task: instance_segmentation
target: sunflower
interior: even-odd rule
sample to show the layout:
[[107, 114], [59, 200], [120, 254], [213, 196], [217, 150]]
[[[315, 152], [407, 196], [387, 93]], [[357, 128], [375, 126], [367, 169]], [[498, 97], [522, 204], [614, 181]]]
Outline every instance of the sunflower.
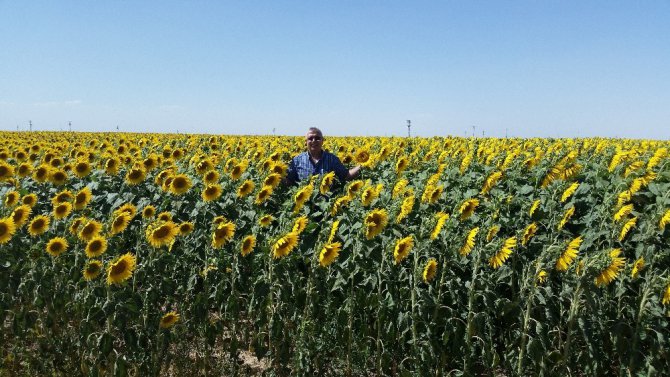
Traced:
[[69, 232], [74, 235], [77, 236], [81, 226], [89, 220], [86, 217], [82, 216], [71, 221], [69, 228]]
[[363, 189], [361, 196], [361, 202], [364, 207], [370, 206], [375, 199], [378, 198], [383, 188], [383, 185], [379, 184], [375, 186], [369, 186]]
[[18, 177], [22, 178], [26, 177], [30, 175], [33, 169], [32, 165], [29, 163], [23, 162], [25, 163], [20, 164], [18, 168], [16, 173]]
[[122, 213], [127, 213], [131, 218], [131, 219], [135, 217], [137, 210], [136, 206], [131, 203], [126, 203], [121, 206], [121, 207], [117, 208], [114, 212], [115, 215], [118, 215]]
[[271, 173], [264, 179], [263, 184], [264, 186], [268, 186], [275, 187], [281, 182], [281, 175], [276, 173]]
[[206, 185], [211, 185], [216, 184], [219, 182], [220, 178], [220, 174], [215, 170], [209, 170], [204, 174], [203, 179], [202, 177], [203, 181]]
[[46, 246], [46, 252], [52, 256], [57, 257], [67, 250], [69, 245], [66, 239], [61, 237], [55, 237], [48, 242]]
[[103, 237], [99, 236], [95, 236], [88, 242], [85, 248], [85, 255], [89, 258], [97, 257], [105, 253], [107, 249], [108, 243], [107, 245], [107, 240]]
[[236, 180], [238, 180], [246, 169], [246, 164], [241, 163], [236, 165], [231, 169], [230, 173], [231, 179]]
[[295, 204], [294, 206], [293, 213], [298, 213], [303, 206], [306, 202], [310, 198], [313, 191], [313, 187], [311, 184], [307, 184], [295, 193], [294, 200]]
[[336, 172], [332, 171], [323, 176], [319, 187], [319, 191], [322, 195], [326, 195], [334, 182], [335, 177], [335, 173]]
[[397, 174], [400, 174], [408, 167], [409, 163], [408, 159], [404, 156], [397, 160], [396, 165], [395, 164]]
[[414, 241], [412, 235], [404, 238], [397, 240], [395, 246], [393, 255], [395, 264], [399, 263], [406, 258], [409, 254], [414, 245]]
[[64, 184], [67, 182], [68, 178], [67, 172], [61, 169], [56, 169], [51, 172], [49, 179], [54, 185], [59, 186]]
[[156, 213], [156, 210], [154, 206], [152, 205], [148, 205], [144, 207], [142, 211], [142, 217], [145, 219], [149, 219], [154, 217]]
[[469, 231], [464, 243], [462, 247], [460, 248], [459, 253], [462, 256], [466, 256], [470, 254], [475, 245], [475, 240], [477, 235], [479, 231], [479, 227], [474, 227]]
[[81, 160], [76, 163], [73, 168], [73, 172], [77, 177], [82, 178], [83, 178], [89, 175], [92, 169], [92, 168], [89, 162], [84, 160]]
[[268, 226], [274, 221], [274, 217], [271, 215], [268, 214], [261, 216], [259, 220], [259, 225], [263, 227], [267, 227]]
[[427, 185], [422, 195], [421, 200], [423, 203], [427, 203], [431, 204], [436, 202], [440, 197], [442, 194], [443, 190], [443, 186]]
[[170, 185], [170, 192], [176, 195], [181, 195], [186, 193], [192, 187], [192, 183], [190, 179], [187, 175], [183, 174], [175, 175]]
[[81, 240], [88, 241], [99, 235], [103, 225], [99, 222], [91, 219], [81, 223], [81, 229], [79, 229], [78, 236]]
[[246, 180], [238, 187], [237, 192], [237, 197], [240, 198], [250, 194], [253, 190], [255, 186], [254, 182], [250, 180]]
[[574, 182], [564, 191], [561, 197], [560, 202], [563, 203], [565, 202], [572, 196], [579, 186], [579, 182]]
[[570, 265], [574, 260], [579, 252], [579, 248], [583, 240], [582, 236], [579, 236], [570, 241], [565, 251], [561, 255], [558, 259], [556, 263], [556, 269], [559, 271], [566, 271]]
[[59, 204], [53, 208], [53, 217], [58, 220], [66, 218], [72, 211], [72, 204], [69, 202], [64, 202]]
[[236, 226], [231, 222], [227, 221], [219, 224], [218, 225], [212, 234], [212, 248], [221, 248], [224, 244], [232, 239], [234, 235]]
[[489, 259], [489, 265], [495, 269], [501, 267], [507, 259], [508, 259], [512, 252], [514, 247], [516, 247], [517, 243], [516, 237], [509, 237], [504, 243], [500, 251]]
[[388, 215], [386, 209], [375, 209], [367, 214], [364, 220], [365, 232], [366, 238], [369, 240], [375, 237], [380, 234], [388, 222]]
[[422, 274], [424, 282], [428, 283], [430, 282], [435, 278], [437, 270], [437, 262], [434, 258], [430, 258], [432, 259], [429, 259], [425, 266], [423, 270], [423, 274]]
[[306, 227], [308, 222], [308, 218], [305, 216], [301, 216], [294, 221], [294, 224], [292, 230], [293, 233], [300, 234], [304, 231]]
[[108, 265], [107, 272], [107, 285], [120, 284], [130, 278], [136, 266], [136, 258], [132, 253], [127, 253], [117, 258]]
[[400, 211], [396, 218], [395, 223], [399, 223], [410, 214], [413, 208], [415, 203], [415, 199], [414, 195], [411, 195], [404, 198], [401, 206]]
[[0, 182], [5, 181], [13, 177], [15, 173], [15, 170], [13, 166], [3, 160], [0, 160]]
[[640, 257], [634, 262], [633, 267], [631, 273], [631, 277], [635, 279], [644, 268], [645, 266], [645, 261], [643, 257]]
[[22, 202], [22, 204], [27, 205], [31, 207], [35, 207], [34, 206], [37, 202], [37, 198], [36, 194], [31, 193], [31, 194], [24, 195], [21, 200]]
[[130, 214], [126, 213], [127, 212], [122, 212], [115, 217], [111, 224], [110, 234], [113, 235], [123, 232], [128, 226], [132, 218], [131, 218]]
[[74, 197], [73, 203], [76, 210], [81, 210], [85, 208], [88, 204], [91, 201], [92, 197], [91, 189], [87, 186], [86, 186], [78, 192], [77, 193]]
[[49, 228], [50, 222], [50, 217], [43, 215], [38, 215], [29, 223], [28, 230], [29, 234], [34, 237], [42, 234], [46, 232]]
[[364, 187], [365, 183], [361, 180], [356, 180], [351, 182], [350, 182], [348, 186], [347, 187], [347, 195], [352, 198], [355, 197], [358, 192]]
[[175, 325], [180, 319], [180, 315], [175, 312], [176, 311], [171, 311], [162, 316], [159, 323], [159, 327], [162, 329], [168, 329]]
[[670, 303], [670, 284], [668, 284], [665, 289], [663, 295], [662, 300], [662, 304], [664, 305], [668, 305], [666, 304]]
[[522, 246], [526, 246], [530, 240], [535, 234], [537, 230], [537, 224], [533, 222], [533, 223], [529, 224], [524, 230], [521, 244]]
[[16, 232], [16, 227], [13, 219], [10, 217], [8, 218], [4, 218], [0, 219], [0, 245], [8, 242]]
[[402, 195], [404, 192], [409, 182], [407, 179], [399, 179], [395, 184], [392, 190], [392, 198], [394, 199]]
[[332, 225], [329, 235], [327, 243], [332, 243], [337, 233], [337, 231], [339, 227], [340, 222], [339, 220], [335, 220]]
[[126, 173], [125, 179], [126, 183], [131, 186], [136, 185], [144, 181], [146, 177], [146, 173], [143, 168], [136, 166], [135, 166]]
[[371, 157], [370, 153], [368, 149], [369, 148], [362, 148], [356, 152], [354, 156], [356, 163], [363, 165], [369, 162]]
[[327, 243], [322, 249], [319, 255], [319, 262], [321, 267], [327, 267], [338, 257], [341, 250], [342, 245], [339, 241], [334, 243]]
[[82, 272], [83, 276], [86, 281], [90, 281], [98, 277], [102, 271], [103, 265], [101, 261], [97, 260], [89, 260], [86, 264]]
[[42, 164], [34, 170], [32, 175], [34, 180], [37, 182], [41, 183], [46, 182], [49, 178], [51, 172], [51, 168], [50, 166], [46, 164]]
[[459, 217], [460, 221], [463, 221], [467, 219], [472, 216], [472, 215], [479, 204], [479, 200], [475, 199], [468, 199], [463, 202], [459, 208], [459, 212], [460, 216]]
[[633, 217], [625, 223], [621, 230], [619, 237], [619, 241], [623, 241], [623, 240], [632, 228], [635, 227], [637, 221], [637, 217]]
[[546, 282], [547, 278], [547, 272], [544, 270], [540, 270], [542, 271], [539, 271], [536, 277], [537, 283], [539, 284], [543, 284]]
[[449, 218], [449, 214], [443, 212], [439, 212], [434, 216], [438, 219], [437, 220], [435, 227], [432, 232], [430, 237], [432, 240], [436, 239], [439, 235], [441, 230], [446, 222]]
[[15, 206], [18, 202], [20, 197], [20, 194], [16, 191], [9, 191], [5, 196], [5, 198], [4, 203], [6, 207], [11, 207]]
[[74, 196], [70, 190], [63, 190], [54, 196], [51, 200], [52, 204], [54, 207], [58, 205], [59, 204], [67, 202], [71, 202], [74, 200]]
[[242, 256], [246, 256], [251, 253], [256, 245], [256, 237], [253, 235], [247, 235], [243, 240], [241, 244], [241, 252]]
[[12, 212], [11, 217], [13, 220], [16, 227], [19, 228], [27, 221], [32, 211], [31, 207], [27, 205], [23, 204], [14, 209]]
[[150, 225], [147, 229], [145, 234], [148, 241], [154, 248], [158, 248], [165, 245], [170, 245], [174, 240], [176, 236], [179, 232], [179, 228], [174, 222], [170, 221], [164, 221], [158, 220], [158, 222]]
[[620, 272], [621, 268], [625, 265], [625, 259], [619, 256], [621, 253], [621, 249], [612, 249], [609, 254], [610, 264], [596, 277], [595, 282], [595, 286], [601, 286], [610, 284], [617, 277]]
[[498, 171], [495, 171], [495, 172], [489, 175], [486, 179], [484, 183], [480, 192], [480, 195], [487, 195], [490, 191], [496, 184], [502, 176], [502, 172]]
[[171, 212], [165, 211], [160, 213], [159, 213], [157, 217], [157, 220], [165, 222], [170, 221], [172, 221], [173, 215], [172, 216]]
[[349, 196], [347, 195], [343, 195], [345, 196], [338, 197], [335, 201], [331, 210], [331, 215], [334, 216], [348, 204], [353, 199]]
[[272, 247], [272, 254], [274, 258], [280, 258], [288, 255], [296, 246], [298, 242], [299, 235], [292, 232], [290, 232], [285, 235], [277, 240]]
[[222, 193], [222, 189], [221, 185], [217, 184], [210, 184], [212, 185], [207, 185], [205, 189], [201, 192], [201, 196], [203, 201], [206, 202], [214, 201], [220, 197]]
[[105, 162], [104, 166], [105, 172], [109, 175], [115, 175], [117, 174], [119, 170], [120, 162], [117, 158], [113, 157], [112, 158], [108, 158]]
[[261, 190], [258, 193], [256, 197], [255, 203], [257, 204], [261, 204], [268, 200], [271, 195], [273, 191], [273, 187], [271, 186], [263, 186]]
[[278, 175], [281, 177], [285, 175], [288, 169], [288, 166], [284, 163], [280, 161], [275, 161], [270, 168], [270, 172]]

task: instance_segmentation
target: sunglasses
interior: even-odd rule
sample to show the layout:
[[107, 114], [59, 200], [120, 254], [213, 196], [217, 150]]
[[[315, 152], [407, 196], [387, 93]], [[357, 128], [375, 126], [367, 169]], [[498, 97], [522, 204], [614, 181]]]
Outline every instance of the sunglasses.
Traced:
[[316, 136], [314, 137], [310, 137], [306, 139], [309, 141], [318, 141], [322, 140], [322, 137]]

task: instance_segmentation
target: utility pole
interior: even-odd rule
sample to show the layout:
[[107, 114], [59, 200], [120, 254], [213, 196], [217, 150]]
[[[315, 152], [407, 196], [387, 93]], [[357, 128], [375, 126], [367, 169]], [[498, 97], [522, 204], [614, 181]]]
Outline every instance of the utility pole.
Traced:
[[69, 128], [69, 132], [72, 132], [71, 125], [71, 121], [69, 121], [68, 124]]
[[29, 131], [32, 132], [32, 122], [33, 121], [29, 120]]
[[473, 125], [471, 126], [473, 130], [472, 135], [473, 139], [475, 136], [475, 125]]
[[407, 120], [408, 137], [411, 137], [411, 120]]
[[505, 131], [505, 138], [508, 138], [508, 128], [506, 128]]
[[274, 126], [272, 132], [273, 132], [273, 136], [275, 136], [275, 133], [276, 129]]

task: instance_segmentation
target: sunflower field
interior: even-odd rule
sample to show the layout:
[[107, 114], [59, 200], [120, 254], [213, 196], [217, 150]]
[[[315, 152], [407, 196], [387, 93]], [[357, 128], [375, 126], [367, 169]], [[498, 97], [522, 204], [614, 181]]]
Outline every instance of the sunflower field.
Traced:
[[[604, 139], [391, 138], [371, 137], [329, 138], [324, 145], [350, 166], [363, 165], [361, 179], [341, 183], [330, 173], [292, 188], [281, 184], [291, 158], [304, 149], [303, 137], [124, 134], [116, 133], [0, 132], [0, 375], [173, 376], [218, 375], [397, 375], [401, 376], [498, 375], [596, 375], [643, 376], [662, 375], [670, 370], [670, 143], [663, 141]], [[254, 370], [240, 356], [251, 355], [267, 364]]]

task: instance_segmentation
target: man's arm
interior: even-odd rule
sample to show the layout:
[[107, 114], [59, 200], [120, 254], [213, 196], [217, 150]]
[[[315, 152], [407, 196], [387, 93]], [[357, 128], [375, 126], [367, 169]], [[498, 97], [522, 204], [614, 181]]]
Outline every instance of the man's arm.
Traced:
[[356, 178], [359, 176], [361, 168], [361, 165], [358, 165], [348, 170], [347, 180], [351, 180]]

